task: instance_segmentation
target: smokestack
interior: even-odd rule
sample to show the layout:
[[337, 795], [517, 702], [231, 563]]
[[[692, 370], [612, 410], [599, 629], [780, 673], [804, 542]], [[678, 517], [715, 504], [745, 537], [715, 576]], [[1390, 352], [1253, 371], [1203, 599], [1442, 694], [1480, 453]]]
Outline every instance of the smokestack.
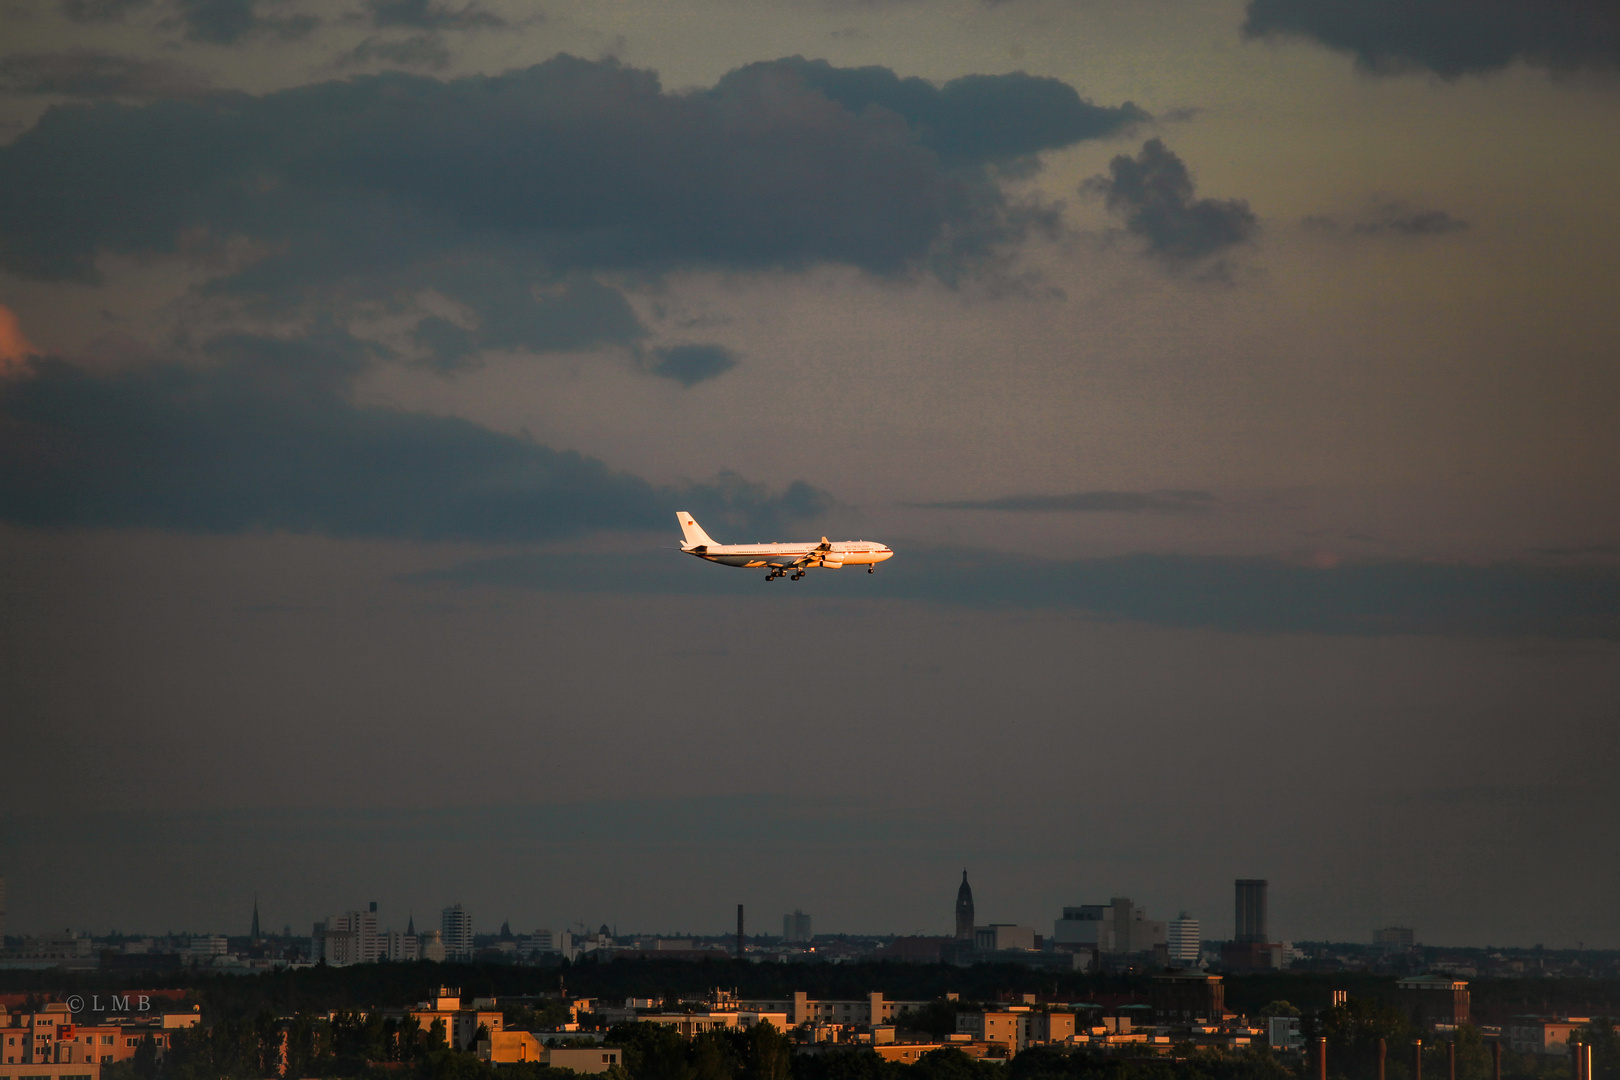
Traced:
[[737, 904], [737, 957], [742, 960], [745, 954], [744, 933], [744, 904]]
[[1456, 1080], [1456, 1046], [1455, 1037], [1448, 1042], [1447, 1047], [1448, 1080]]
[[1422, 1039], [1416, 1039], [1413, 1043], [1412, 1080], [1422, 1080]]
[[1316, 1080], [1327, 1080], [1327, 1066], [1326, 1051], [1327, 1041], [1325, 1037], [1318, 1036], [1314, 1039], [1316, 1056]]
[[1501, 1080], [1501, 1044], [1499, 1038], [1491, 1042], [1493, 1065], [1493, 1080]]
[[1376, 1080], [1386, 1080], [1386, 1065], [1387, 1047], [1385, 1039], [1380, 1038], [1377, 1044], [1376, 1067]]

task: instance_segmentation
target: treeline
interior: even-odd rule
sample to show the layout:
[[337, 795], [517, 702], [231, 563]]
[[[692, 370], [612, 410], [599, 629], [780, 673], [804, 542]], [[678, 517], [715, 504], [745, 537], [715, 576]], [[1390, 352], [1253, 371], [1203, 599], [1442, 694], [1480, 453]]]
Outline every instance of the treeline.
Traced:
[[[886, 1061], [870, 1048], [829, 1048], [820, 1053], [798, 1054], [789, 1037], [767, 1025], [708, 1033], [688, 1040], [666, 1025], [635, 1023], [616, 1026], [607, 1034], [607, 1044], [623, 1049], [623, 1062], [605, 1080], [1306, 1080], [1315, 1073], [1307, 1062], [1281, 1063], [1263, 1045], [1240, 1051], [1198, 1050], [1183, 1044], [1161, 1059], [1079, 1048], [1033, 1047], [1004, 1062], [981, 1061], [953, 1048], [931, 1051], [914, 1064]], [[571, 1072], [528, 1063], [496, 1066], [448, 1048], [442, 1021], [424, 1030], [413, 1019], [342, 1013], [327, 1021], [303, 1013], [285, 1022], [267, 1011], [252, 1019], [220, 1019], [210, 1025], [174, 1032], [172, 1049], [159, 1061], [149, 1041], [131, 1062], [105, 1068], [103, 1080], [263, 1080], [274, 1077], [373, 1080], [561, 1080]], [[1401, 1012], [1370, 999], [1355, 999], [1304, 1021], [1305, 1036], [1327, 1038], [1330, 1080], [1374, 1080], [1379, 1039], [1385, 1040], [1385, 1080], [1413, 1080], [1410, 1065], [1415, 1032]], [[1493, 1080], [1491, 1049], [1476, 1028], [1466, 1026], [1456, 1031], [1456, 1080]], [[1593, 1080], [1620, 1080], [1620, 1034], [1610, 1020], [1597, 1020], [1580, 1036], [1594, 1047]], [[1504, 1080], [1568, 1080], [1569, 1061], [1518, 1054], [1503, 1047]], [[1448, 1078], [1447, 1041], [1429, 1037], [1422, 1048], [1424, 1074], [1434, 1080]]]
[[[1431, 1080], [1449, 1080], [1450, 1055], [1455, 1052], [1455, 1080], [1492, 1080], [1495, 1068], [1491, 1046], [1475, 1025], [1463, 1025], [1450, 1035], [1423, 1034], [1401, 1009], [1376, 998], [1351, 998], [1345, 1003], [1305, 1017], [1300, 1028], [1308, 1043], [1318, 1036], [1326, 1039], [1330, 1080], [1375, 1080], [1380, 1040], [1385, 1052], [1384, 1075], [1387, 1080], [1413, 1080], [1414, 1054], [1421, 1054], [1421, 1074]], [[1503, 1080], [1571, 1080], [1571, 1058], [1517, 1053], [1503, 1040], [1501, 1052]], [[1620, 1080], [1620, 1036], [1612, 1019], [1599, 1017], [1578, 1033], [1580, 1038], [1594, 1047], [1593, 1080]]]
[[812, 998], [857, 999], [877, 990], [893, 1000], [933, 1000], [953, 991], [966, 1000], [996, 1000], [1001, 993], [1036, 993], [1083, 1001], [1093, 996], [1149, 998], [1151, 979], [1144, 975], [1094, 975], [1040, 972], [1018, 964], [988, 964], [971, 967], [885, 962], [846, 964], [756, 964], [725, 960], [695, 962], [676, 960], [630, 959], [545, 967], [484, 963], [391, 962], [335, 968], [324, 965], [251, 974], [220, 974], [201, 969], [129, 974], [43, 971], [0, 971], [0, 992], [51, 992], [59, 999], [71, 993], [93, 994], [156, 986], [187, 990], [186, 1004], [201, 1004], [206, 1012], [249, 1017], [266, 1008], [287, 1016], [302, 1010], [362, 1009], [415, 1002], [440, 985], [460, 987], [465, 995], [503, 997], [532, 995], [564, 986], [573, 995], [621, 1001], [629, 997], [673, 998], [718, 987], [735, 989], [748, 998], [787, 999], [796, 991], [807, 991]]
[[[1115, 1003], [1151, 1000], [1151, 975], [1045, 973], [1012, 963], [970, 967], [880, 962], [846, 964], [782, 964], [637, 959], [543, 967], [485, 963], [380, 963], [338, 968], [324, 966], [250, 974], [218, 974], [203, 969], [130, 974], [0, 970], [0, 992], [52, 994], [59, 1000], [70, 994], [103, 994], [157, 986], [186, 991], [185, 1005], [200, 1004], [208, 1014], [250, 1018], [266, 1008], [281, 1015], [396, 1006], [419, 1000], [439, 985], [459, 986], [467, 996], [527, 996], [564, 987], [573, 995], [620, 1001], [632, 996], [671, 999], [716, 987], [735, 988], [747, 998], [787, 999], [797, 990], [822, 999], [857, 999], [877, 990], [893, 1000], [931, 1001], [953, 992], [968, 1001], [997, 1001], [1003, 993], [1035, 993], [1067, 1000]], [[1470, 980], [1475, 1016], [1490, 1017], [1512, 1013], [1620, 1015], [1620, 979], [1528, 978]], [[1394, 977], [1361, 973], [1282, 973], [1226, 976], [1226, 1004], [1235, 1011], [1253, 1016], [1269, 1000], [1288, 999], [1308, 1012], [1328, 1006], [1333, 990], [1346, 990], [1351, 997], [1395, 1001]]]

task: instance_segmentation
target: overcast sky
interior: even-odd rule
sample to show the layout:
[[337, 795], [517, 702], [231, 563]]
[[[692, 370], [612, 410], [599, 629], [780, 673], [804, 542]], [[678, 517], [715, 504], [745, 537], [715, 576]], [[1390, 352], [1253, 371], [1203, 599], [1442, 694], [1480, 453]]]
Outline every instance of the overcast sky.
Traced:
[[[1619, 947], [1620, 593], [1620, 14], [1608, 0], [1150, 0], [358, 0], [3, 0], [0, 28], [0, 679], [6, 765], [0, 819], [8, 930], [244, 931], [255, 894], [268, 924], [294, 926], [376, 899], [386, 926], [463, 901], [480, 930], [612, 923], [624, 930], [723, 931], [740, 901], [762, 932], [799, 907], [825, 932], [946, 932], [964, 865], [984, 920], [1049, 926], [1062, 906], [1130, 895], [1161, 919], [1185, 910], [1229, 936], [1234, 877], [1269, 877], [1277, 938], [1359, 940], [1396, 923], [1430, 943]], [[898, 552], [874, 574], [819, 572], [793, 583], [680, 556], [675, 510], [690, 510], [720, 541], [870, 537]]]

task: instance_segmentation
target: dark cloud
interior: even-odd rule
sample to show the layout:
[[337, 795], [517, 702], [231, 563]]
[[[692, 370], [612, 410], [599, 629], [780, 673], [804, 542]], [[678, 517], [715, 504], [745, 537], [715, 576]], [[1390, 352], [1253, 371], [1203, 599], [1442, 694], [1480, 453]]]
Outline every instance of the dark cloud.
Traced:
[[524, 263], [515, 271], [531, 282], [571, 271], [620, 270], [655, 273], [675, 266], [784, 267], [839, 261], [881, 274], [952, 264], [1017, 241], [1039, 216], [1010, 202], [983, 166], [1013, 143], [1023, 149], [1087, 136], [1107, 126], [1050, 125], [1046, 133], [991, 145], [997, 120], [1020, 131], [1029, 95], [1025, 76], [986, 77], [934, 107], [951, 124], [950, 163], [926, 143], [927, 135], [887, 108], [851, 110], [805, 82], [796, 66], [758, 67], [706, 94], [665, 94], [652, 72], [562, 56], [524, 71], [444, 82], [396, 72], [294, 89], [210, 107], [167, 101], [142, 108], [55, 109], [0, 153], [0, 177], [12, 212], [0, 221], [0, 264], [26, 277], [92, 279], [98, 252], [172, 252], [181, 233], [250, 236], [281, 252], [220, 287], [331, 296], [335, 280], [418, 284], [467, 255]]
[[[1275, 558], [1211, 558], [1145, 554], [1106, 559], [1044, 560], [987, 551], [921, 548], [895, 543], [897, 554], [874, 574], [818, 572], [797, 587], [806, 595], [860, 596], [957, 604], [980, 608], [1071, 609], [1098, 617], [1167, 626], [1268, 634], [1514, 636], [1620, 639], [1620, 572], [1610, 568], [1548, 569], [1513, 563], [1485, 566], [1408, 562], [1349, 564], [1323, 570]], [[518, 555], [477, 561], [419, 576], [414, 580], [572, 591], [744, 594], [769, 587], [757, 576], [707, 565], [671, 552], [668, 559], [627, 566], [621, 559]]]
[[83, 98], [192, 99], [211, 97], [219, 93], [204, 73], [188, 65], [168, 60], [153, 60], [95, 50], [77, 49], [60, 52], [22, 52], [0, 56], [0, 93], [35, 95], [58, 95]]
[[730, 349], [715, 344], [688, 344], [655, 349], [653, 353], [657, 361], [650, 369], [653, 374], [676, 381], [687, 387], [719, 377], [737, 365], [737, 359]]
[[[464, 304], [470, 318], [424, 322], [417, 339], [437, 367], [454, 368], [485, 348], [580, 349], [599, 344], [632, 346], [646, 335], [624, 297], [597, 274], [655, 274], [680, 266], [796, 268], [835, 261], [885, 275], [926, 268], [948, 279], [1048, 223], [1052, 211], [1007, 200], [988, 167], [991, 160], [1112, 131], [1133, 113], [1087, 105], [1061, 83], [1019, 75], [958, 80], [939, 90], [862, 68], [851, 83], [905, 89], [904, 114], [842, 88], [846, 106], [806, 78], [837, 84], [839, 69], [797, 61], [752, 66], [705, 93], [666, 94], [652, 72], [561, 56], [526, 70], [446, 81], [394, 72], [227, 100], [54, 109], [0, 153], [0, 181], [11, 211], [0, 220], [0, 265], [25, 277], [92, 281], [99, 253], [173, 254], [182, 237], [250, 237], [263, 257], [203, 289], [276, 318], [339, 315], [353, 303], [407, 304], [428, 289]], [[433, 41], [361, 45], [351, 58], [438, 63]]]
[[82, 23], [91, 23], [117, 21], [136, 9], [147, 6], [151, 0], [61, 0], [59, 7], [66, 17], [75, 22]]
[[466, 29], [480, 27], [495, 28], [507, 26], [506, 21], [491, 13], [482, 10], [474, 3], [455, 8], [433, 3], [429, 0], [366, 0], [366, 6], [378, 27], [400, 26], [428, 30]]
[[447, 67], [450, 61], [450, 50], [436, 34], [417, 34], [403, 39], [390, 40], [377, 37], [367, 38], [343, 56], [342, 63], [363, 65], [379, 62], [401, 66], [439, 70]]
[[838, 68], [825, 61], [796, 57], [749, 65], [727, 74], [711, 92], [718, 96], [759, 93], [759, 88], [784, 81], [813, 88], [855, 114], [876, 106], [899, 115], [917, 134], [920, 141], [949, 162], [1003, 162], [1087, 140], [1114, 135], [1149, 116], [1130, 102], [1117, 107], [1098, 106], [1083, 99], [1073, 87], [1056, 79], [1017, 73], [997, 76], [969, 75], [938, 85], [917, 77], [903, 78], [887, 67]]
[[1209, 492], [1168, 490], [1148, 492], [1110, 491], [1094, 491], [1057, 495], [1015, 495], [986, 500], [967, 500], [912, 504], [920, 508], [963, 510], [987, 510], [1017, 512], [1118, 512], [1201, 513], [1209, 510], [1215, 501]]
[[351, 536], [524, 541], [601, 530], [671, 529], [676, 508], [705, 513], [731, 527], [779, 531], [786, 522], [823, 513], [832, 503], [825, 494], [800, 481], [779, 496], [730, 473], [699, 485], [658, 486], [589, 458], [457, 419], [355, 405], [347, 391], [368, 360], [353, 340], [329, 332], [296, 342], [241, 336], [216, 340], [199, 366], [168, 363], [99, 375], [57, 359], [35, 359], [25, 373], [0, 384], [0, 517], [9, 522], [41, 526], [130, 526], [208, 532], [272, 529]]
[[1447, 234], [1465, 230], [1469, 223], [1439, 209], [1418, 209], [1397, 203], [1389, 203], [1381, 206], [1375, 216], [1352, 224], [1352, 231], [1366, 235], [1391, 234], [1406, 236], [1423, 236]]
[[1108, 210], [1124, 218], [1127, 231], [1146, 240], [1149, 253], [1170, 264], [1189, 264], [1210, 258], [1255, 237], [1259, 223], [1245, 200], [1194, 199], [1195, 184], [1185, 164], [1157, 138], [1147, 141], [1135, 158], [1120, 154], [1111, 160], [1108, 175], [1087, 180], [1081, 191], [1103, 195]]
[[1516, 61], [1560, 71], [1620, 69], [1620, 7], [1610, 0], [1250, 0], [1242, 33], [1249, 37], [1304, 36], [1336, 50], [1351, 53], [1362, 68], [1382, 74], [1424, 69], [1448, 79], [1500, 69]]
[[[1443, 210], [1431, 208], [1417, 208], [1398, 199], [1375, 204], [1368, 212], [1349, 222], [1347, 231], [1358, 236], [1389, 236], [1410, 237], [1444, 235], [1467, 230], [1469, 223]], [[1328, 215], [1311, 215], [1301, 221], [1306, 227], [1327, 232], [1337, 232], [1343, 227], [1338, 219]]]
[[[264, 14], [257, 0], [177, 0], [179, 23], [186, 39], [217, 44], [234, 44], [250, 34], [266, 32], [288, 39], [300, 39], [308, 36], [319, 24], [320, 20], [310, 15], [277, 16]], [[138, 10], [158, 8], [154, 0], [61, 0], [61, 10], [70, 20], [81, 23], [117, 21]]]

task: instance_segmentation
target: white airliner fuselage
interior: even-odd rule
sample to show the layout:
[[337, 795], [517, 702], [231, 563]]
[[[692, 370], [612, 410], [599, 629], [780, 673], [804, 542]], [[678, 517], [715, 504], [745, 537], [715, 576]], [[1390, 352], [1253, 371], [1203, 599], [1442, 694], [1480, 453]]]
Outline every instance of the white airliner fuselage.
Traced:
[[707, 561], [736, 567], [751, 568], [768, 567], [767, 581], [786, 575], [797, 581], [810, 568], [837, 569], [846, 566], [865, 566], [870, 574], [876, 565], [892, 557], [893, 551], [883, 544], [865, 541], [830, 541], [824, 536], [819, 543], [723, 545], [714, 542], [687, 512], [677, 512], [677, 518], [685, 536], [681, 551]]

